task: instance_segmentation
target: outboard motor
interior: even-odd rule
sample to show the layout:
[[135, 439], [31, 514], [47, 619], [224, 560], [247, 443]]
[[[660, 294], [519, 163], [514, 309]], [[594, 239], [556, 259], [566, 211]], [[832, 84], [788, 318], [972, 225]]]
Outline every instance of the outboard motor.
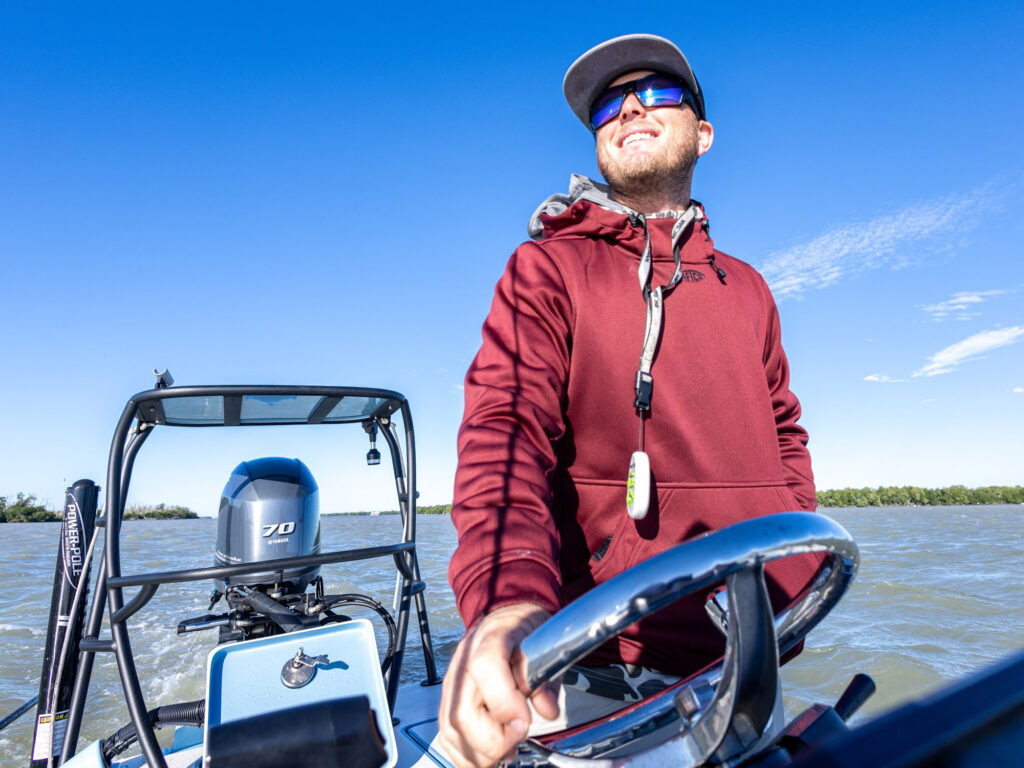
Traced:
[[[268, 457], [243, 462], [234, 469], [223, 491], [219, 509], [217, 545], [215, 562], [218, 566], [260, 562], [284, 558], [320, 554], [320, 529], [318, 487], [309, 469], [298, 459]], [[266, 571], [229, 578], [217, 583], [220, 591], [239, 586], [260, 587], [268, 590], [276, 585], [282, 594], [300, 594], [319, 573], [319, 565], [276, 571]]]

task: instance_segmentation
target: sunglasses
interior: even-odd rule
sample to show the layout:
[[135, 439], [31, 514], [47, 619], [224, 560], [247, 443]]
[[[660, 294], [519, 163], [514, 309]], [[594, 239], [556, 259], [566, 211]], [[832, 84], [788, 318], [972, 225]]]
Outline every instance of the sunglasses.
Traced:
[[633, 93], [645, 108], [654, 108], [670, 106], [679, 106], [685, 102], [690, 105], [694, 112], [699, 114], [694, 96], [680, 80], [667, 75], [655, 73], [608, 88], [595, 100], [590, 111], [590, 128], [595, 131], [619, 115], [622, 105], [629, 93]]

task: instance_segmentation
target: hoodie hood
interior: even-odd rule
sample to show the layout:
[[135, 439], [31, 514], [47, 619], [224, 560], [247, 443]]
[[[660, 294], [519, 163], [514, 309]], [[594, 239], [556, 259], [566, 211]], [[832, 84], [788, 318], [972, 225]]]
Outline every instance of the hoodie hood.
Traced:
[[552, 194], [541, 203], [530, 218], [528, 231], [531, 238], [538, 241], [562, 235], [580, 235], [604, 238], [649, 257], [651, 250], [651, 233], [648, 228], [648, 221], [660, 219], [672, 219], [670, 252], [675, 251], [686, 243], [691, 233], [703, 229], [704, 237], [698, 250], [700, 260], [713, 258], [713, 244], [708, 235], [708, 223], [702, 204], [693, 200], [688, 208], [681, 210], [668, 210], [650, 214], [642, 214], [612, 199], [610, 187], [581, 175], [571, 174], [568, 194]]
[[[587, 201], [593, 203], [601, 208], [628, 217], [638, 215], [635, 211], [611, 199], [609, 187], [582, 175], [571, 174], [568, 194], [557, 193], [547, 197], [535, 210], [528, 223], [528, 233], [533, 240], [540, 240], [563, 228], [568, 222], [556, 221], [577, 201]], [[573, 217], [573, 224], [579, 217]]]

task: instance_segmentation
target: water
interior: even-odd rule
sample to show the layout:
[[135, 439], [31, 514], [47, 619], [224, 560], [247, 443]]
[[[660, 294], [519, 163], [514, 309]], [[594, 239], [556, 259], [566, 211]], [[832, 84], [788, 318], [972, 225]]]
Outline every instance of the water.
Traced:
[[[1024, 561], [1020, 506], [975, 506], [967, 507], [833, 509], [825, 512], [845, 526], [861, 546], [861, 569], [848, 595], [809, 639], [804, 654], [783, 669], [789, 716], [816, 700], [833, 703], [855, 672], [873, 675], [879, 690], [858, 715], [858, 720], [932, 690], [1024, 647], [1024, 596], [1019, 588]], [[0, 718], [36, 694], [59, 529], [55, 524], [3, 525], [3, 564], [6, 599], [0, 602]], [[202, 698], [204, 677], [192, 670], [205, 668], [205, 657], [216, 641], [215, 633], [197, 633], [178, 638], [173, 632], [179, 619], [205, 613], [210, 584], [163, 586], [154, 599], [129, 625], [148, 706]], [[184, 521], [131, 521], [125, 522], [122, 549], [125, 573], [210, 565], [216, 532], [214, 519]], [[445, 574], [456, 537], [447, 516], [421, 516], [418, 521], [418, 549], [435, 646], [442, 669], [463, 631]], [[90, 741], [106, 736], [129, 720], [114, 663], [103, 654], [97, 660], [82, 738]], [[324, 550], [362, 547], [398, 541], [400, 522], [396, 516], [323, 518]], [[390, 606], [395, 577], [390, 558], [323, 569], [328, 592], [362, 591]], [[25, 764], [31, 743], [32, 712], [0, 733], [0, 766]], [[411, 630], [402, 680], [423, 680], [424, 666], [417, 636]]]

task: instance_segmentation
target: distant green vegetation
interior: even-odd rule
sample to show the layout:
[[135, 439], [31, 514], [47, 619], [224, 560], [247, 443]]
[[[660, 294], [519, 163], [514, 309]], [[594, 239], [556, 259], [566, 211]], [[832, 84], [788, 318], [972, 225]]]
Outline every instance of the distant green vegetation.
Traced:
[[[401, 513], [397, 510], [389, 510], [385, 511], [369, 511], [347, 512], [338, 513], [334, 512], [330, 513], [324, 513], [323, 516], [350, 516], [348, 515], [363, 516], [396, 515]], [[450, 504], [445, 504], [421, 506], [417, 506], [417, 514], [450, 514], [452, 505]]]
[[386, 511], [367, 511], [345, 512], [333, 512], [321, 513], [321, 517], [326, 517], [341, 516], [345, 517], [352, 516], [396, 516], [400, 514], [397, 510], [388, 510]]
[[816, 492], [818, 505], [822, 507], [912, 506], [980, 505], [985, 504], [1024, 504], [1024, 487], [992, 486], [976, 488], [955, 485], [946, 488], [930, 489], [911, 486], [829, 490]]
[[446, 504], [423, 506], [417, 506], [417, 514], [450, 514], [452, 506], [450, 503]]
[[18, 493], [15, 500], [9, 503], [6, 497], [0, 496], [0, 523], [9, 522], [50, 522], [62, 520], [61, 513], [48, 510], [43, 506], [38, 504], [35, 496]]
[[[63, 515], [62, 511], [48, 510], [42, 505], [38, 504], [35, 496], [18, 493], [15, 500], [10, 503], [6, 497], [0, 497], [0, 523], [11, 522], [53, 522], [62, 520]], [[138, 506], [126, 508], [124, 519], [191, 519], [200, 517], [187, 507], [159, 504], [155, 506]]]
[[[817, 503], [821, 507], [920, 506], [978, 505], [989, 504], [1024, 504], [1024, 486], [991, 486], [976, 488], [955, 485], [946, 488], [930, 489], [911, 486], [824, 490], [817, 492]], [[0, 495], [0, 522], [52, 522], [62, 520], [62, 512], [47, 509], [38, 503], [35, 496], [18, 493], [14, 502]], [[197, 513], [184, 506], [159, 504], [155, 506], [136, 506], [127, 508], [123, 519], [198, 519]], [[450, 514], [452, 504], [417, 506], [418, 514]], [[339, 513], [360, 515], [398, 515], [397, 509], [379, 512]], [[338, 513], [330, 513], [324, 516], [331, 516]]]
[[198, 514], [186, 507], [180, 506], [166, 506], [162, 503], [155, 506], [142, 506], [128, 507], [122, 518], [127, 520], [140, 519], [198, 519]]

